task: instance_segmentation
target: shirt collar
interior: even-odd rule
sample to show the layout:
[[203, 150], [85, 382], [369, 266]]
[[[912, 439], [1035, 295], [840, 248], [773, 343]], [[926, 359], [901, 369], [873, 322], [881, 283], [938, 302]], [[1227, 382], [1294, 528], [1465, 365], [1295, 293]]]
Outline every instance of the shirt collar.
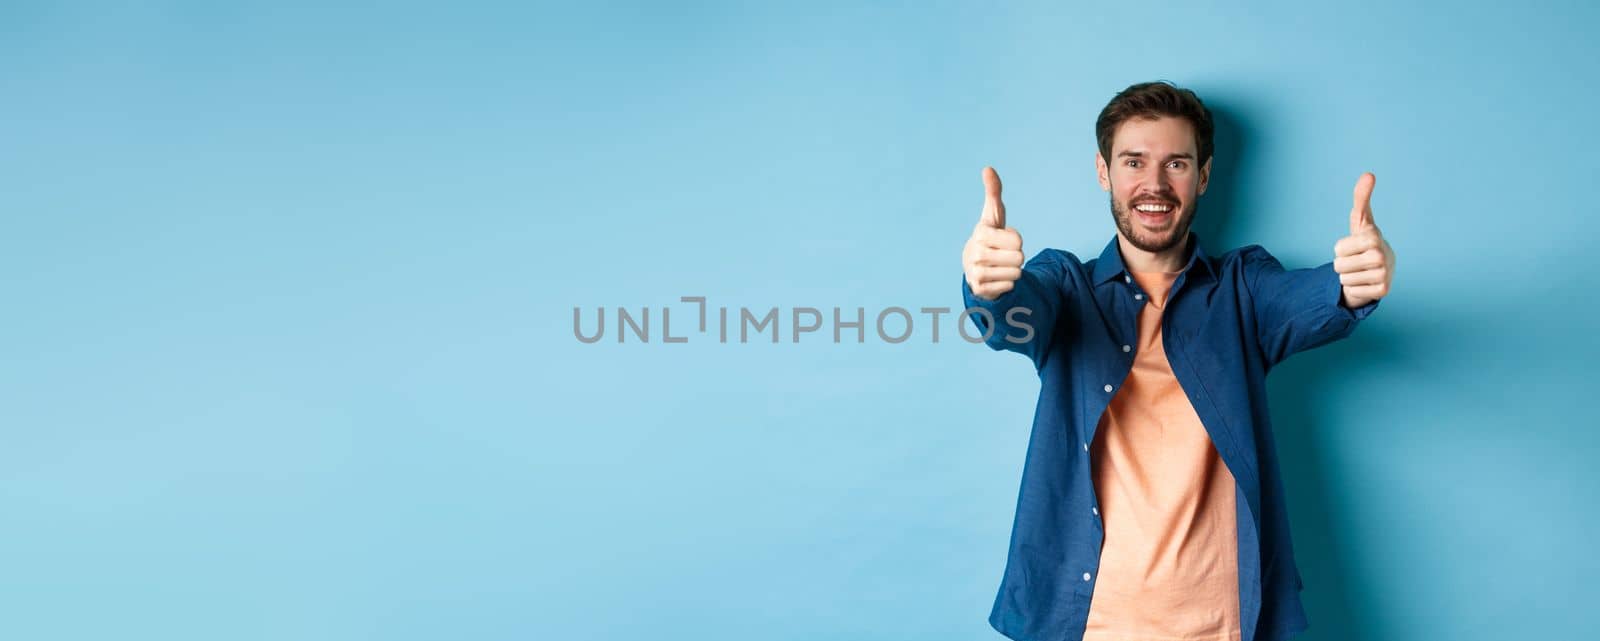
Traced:
[[[1126, 271], [1121, 255], [1117, 236], [1113, 235], [1098, 258], [1093, 273], [1094, 284], [1097, 286], [1113, 278], [1124, 275]], [[1183, 271], [1186, 274], [1193, 270], [1197, 264], [1201, 266], [1200, 272], [1214, 276], [1213, 267], [1196, 233], [1191, 229], [1187, 234], [1186, 241], [1190, 249], [1188, 258]]]

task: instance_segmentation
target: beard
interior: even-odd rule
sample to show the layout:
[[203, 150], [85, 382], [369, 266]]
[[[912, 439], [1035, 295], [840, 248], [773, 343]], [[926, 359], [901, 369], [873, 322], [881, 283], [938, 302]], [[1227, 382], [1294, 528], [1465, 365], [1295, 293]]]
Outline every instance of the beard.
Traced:
[[1152, 232], [1141, 224], [1135, 222], [1132, 201], [1126, 204], [1119, 203], [1113, 195], [1110, 199], [1111, 210], [1116, 227], [1131, 245], [1143, 251], [1157, 253], [1168, 251], [1185, 241], [1193, 219], [1197, 212], [1197, 204], [1193, 198], [1182, 202], [1175, 193], [1170, 193], [1142, 196], [1133, 199], [1137, 201], [1159, 200], [1172, 206], [1175, 212], [1171, 221], [1166, 228]]

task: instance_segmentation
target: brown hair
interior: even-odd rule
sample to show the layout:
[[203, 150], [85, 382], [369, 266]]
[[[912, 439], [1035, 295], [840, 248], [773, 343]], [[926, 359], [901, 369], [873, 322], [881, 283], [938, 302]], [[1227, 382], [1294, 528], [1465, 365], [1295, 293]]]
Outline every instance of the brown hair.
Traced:
[[1113, 97], [1098, 116], [1095, 127], [1099, 151], [1110, 162], [1112, 139], [1116, 130], [1123, 122], [1132, 118], [1154, 119], [1163, 116], [1187, 119], [1194, 129], [1198, 156], [1196, 166], [1201, 166], [1212, 157], [1214, 128], [1210, 112], [1194, 92], [1165, 81], [1156, 81], [1131, 85]]

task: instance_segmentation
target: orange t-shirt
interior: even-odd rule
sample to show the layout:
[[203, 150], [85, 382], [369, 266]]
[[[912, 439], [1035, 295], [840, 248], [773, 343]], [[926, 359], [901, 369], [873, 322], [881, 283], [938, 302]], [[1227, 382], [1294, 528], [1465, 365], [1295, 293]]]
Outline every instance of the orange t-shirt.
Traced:
[[1237, 552], [1235, 482], [1172, 371], [1163, 347], [1161, 319], [1171, 287], [1181, 272], [1130, 272], [1148, 298], [1140, 313], [1133, 368], [1099, 422], [1092, 450], [1093, 476], [1105, 533], [1098, 578], [1094, 586], [1084, 641], [1235, 641], [1241, 638]]

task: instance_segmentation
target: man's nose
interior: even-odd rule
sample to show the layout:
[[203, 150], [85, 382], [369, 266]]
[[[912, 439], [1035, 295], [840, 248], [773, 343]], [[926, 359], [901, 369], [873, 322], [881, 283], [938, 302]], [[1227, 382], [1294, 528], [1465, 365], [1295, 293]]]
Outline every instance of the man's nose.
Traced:
[[1162, 199], [1171, 199], [1174, 195], [1169, 184], [1166, 180], [1158, 178], [1147, 183], [1137, 190], [1135, 194], [1135, 199], [1147, 197]]

